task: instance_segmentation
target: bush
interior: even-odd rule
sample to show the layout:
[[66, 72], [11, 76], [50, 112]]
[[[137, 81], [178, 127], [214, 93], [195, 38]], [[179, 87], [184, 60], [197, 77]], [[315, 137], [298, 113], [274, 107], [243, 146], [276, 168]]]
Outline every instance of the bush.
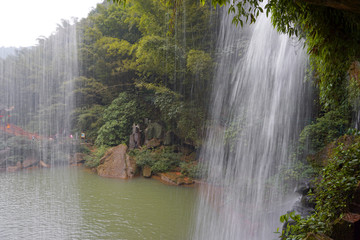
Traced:
[[85, 166], [92, 168], [93, 168], [97, 167], [100, 163], [100, 161], [101, 159], [109, 148], [106, 146], [101, 146], [92, 154], [86, 156], [85, 159]]
[[306, 126], [301, 133], [299, 139], [300, 151], [308, 150], [310, 154], [314, 154], [323, 148], [327, 144], [333, 141], [337, 138], [345, 133], [345, 129], [347, 129], [349, 122], [347, 114], [344, 114], [345, 110], [344, 111], [338, 110], [334, 110], [326, 113], [321, 117], [317, 118], [316, 122]]
[[181, 174], [188, 177], [195, 179], [199, 179], [205, 177], [206, 177], [206, 173], [205, 169], [206, 169], [204, 165], [199, 163], [193, 162], [188, 163], [186, 162], [181, 162], [180, 166], [181, 168]]
[[111, 104], [105, 111], [103, 117], [104, 121], [104, 125], [100, 128], [98, 132], [98, 136], [96, 140], [96, 145], [116, 146], [122, 143], [127, 144], [129, 140], [129, 136], [132, 130], [132, 124], [136, 122], [140, 122], [141, 119], [143, 119], [143, 115], [145, 112], [137, 101], [131, 97], [128, 93], [122, 92]]
[[135, 157], [137, 166], [141, 167], [142, 168], [147, 165], [151, 167], [151, 170], [155, 173], [166, 172], [171, 170], [179, 166], [180, 164], [180, 155], [181, 154], [172, 152], [169, 148], [165, 148], [159, 151], [141, 150], [134, 150], [129, 154]]
[[[296, 224], [292, 225], [285, 229], [282, 233], [281, 239], [302, 239], [306, 236], [308, 232], [323, 233], [331, 235], [334, 222], [349, 210], [349, 206], [354, 196], [357, 185], [360, 180], [360, 137], [354, 137], [351, 143], [341, 143], [334, 149], [328, 165], [321, 171], [320, 175], [316, 181], [318, 183], [315, 190], [316, 202], [315, 213], [304, 219], [302, 219], [296, 216], [290, 216], [290, 218], [296, 221]], [[289, 213], [281, 217], [282, 222], [289, 222]]]

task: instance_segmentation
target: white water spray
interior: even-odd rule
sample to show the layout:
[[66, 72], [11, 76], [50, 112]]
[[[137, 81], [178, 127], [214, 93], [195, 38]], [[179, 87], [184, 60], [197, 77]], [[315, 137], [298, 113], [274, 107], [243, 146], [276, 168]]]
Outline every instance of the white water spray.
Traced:
[[263, 15], [258, 18], [255, 25], [241, 30], [230, 23], [233, 17], [224, 12], [218, 42], [219, 59], [212, 98], [211, 116], [214, 126], [210, 127], [201, 157], [202, 161], [208, 164], [208, 172], [207, 183], [201, 186], [201, 193], [199, 198], [196, 225], [193, 235], [193, 239], [260, 240], [276, 239], [275, 230], [280, 227], [279, 216], [290, 210], [297, 196], [283, 193], [285, 181], [279, 177], [280, 169], [290, 165], [290, 152], [297, 135], [307, 116], [307, 108], [304, 101], [307, 87], [304, 83], [306, 60], [301, 43], [296, 42], [283, 35], [279, 35], [273, 28], [269, 19]]
[[76, 26], [64, 20], [55, 33], [47, 38], [39, 39], [39, 45], [29, 48], [18, 49], [16, 54], [0, 61], [0, 110], [11, 109], [6, 115], [2, 114], [0, 125], [0, 137], [3, 143], [0, 147], [0, 151], [4, 150], [4, 154], [0, 158], [0, 169], [5, 169], [15, 165], [23, 167], [25, 161], [33, 165], [40, 160], [48, 164], [61, 163], [68, 163], [70, 153], [74, 151], [74, 146], [70, 138], [71, 132], [70, 116], [74, 108], [72, 95], [73, 81], [78, 75], [77, 41]]

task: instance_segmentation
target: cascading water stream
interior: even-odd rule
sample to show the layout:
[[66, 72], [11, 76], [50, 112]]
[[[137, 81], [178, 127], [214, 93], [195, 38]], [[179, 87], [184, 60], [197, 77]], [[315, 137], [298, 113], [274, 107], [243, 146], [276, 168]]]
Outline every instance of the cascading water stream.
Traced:
[[304, 81], [306, 58], [302, 48], [302, 44], [277, 33], [266, 16], [259, 16], [255, 25], [241, 30], [231, 23], [232, 18], [225, 10], [223, 14], [218, 44], [219, 59], [213, 90], [211, 110], [211, 119], [214, 125], [209, 128], [206, 141], [201, 154], [201, 160], [208, 165], [207, 183], [203, 184], [198, 202], [197, 217], [192, 239], [210, 239], [267, 240], [276, 238], [275, 231], [280, 225], [279, 216], [287, 212], [298, 197], [294, 194], [283, 194], [285, 186], [284, 180], [280, 176], [281, 169], [291, 166], [291, 149], [302, 126], [309, 113], [306, 104], [305, 95], [309, 93], [307, 85]]
[[1, 129], [0, 136], [2, 140], [1, 150], [9, 150], [0, 157], [0, 168], [4, 169], [17, 164], [22, 166], [24, 161], [33, 162], [42, 161], [47, 164], [62, 163], [68, 164], [71, 151], [74, 152], [74, 146], [70, 134], [76, 135], [71, 132], [70, 116], [74, 108], [73, 99], [73, 81], [78, 75], [77, 40], [76, 25], [64, 20], [55, 33], [47, 38], [39, 39], [39, 44], [33, 47], [18, 49], [14, 56], [10, 56], [0, 62], [0, 100], [1, 112], [11, 108], [6, 114], [2, 113], [0, 125]]

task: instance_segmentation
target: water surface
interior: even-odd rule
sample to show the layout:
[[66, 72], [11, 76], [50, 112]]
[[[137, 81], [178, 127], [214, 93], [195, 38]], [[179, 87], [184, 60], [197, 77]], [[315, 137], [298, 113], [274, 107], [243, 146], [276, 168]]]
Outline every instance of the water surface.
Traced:
[[14, 173], [0, 173], [0, 239], [135, 239], [188, 239], [188, 230], [190, 226], [194, 204], [197, 192], [195, 188], [168, 186], [154, 180], [140, 178], [125, 180], [102, 178], [81, 169], [67, 167], [50, 169], [25, 171]]

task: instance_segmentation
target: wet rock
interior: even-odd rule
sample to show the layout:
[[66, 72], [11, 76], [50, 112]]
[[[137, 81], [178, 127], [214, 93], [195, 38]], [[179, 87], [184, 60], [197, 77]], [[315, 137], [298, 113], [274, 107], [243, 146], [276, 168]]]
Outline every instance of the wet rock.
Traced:
[[133, 128], [132, 133], [129, 138], [129, 149], [132, 149], [141, 147], [142, 145], [143, 144], [141, 131], [139, 125], [137, 125], [133, 124]]
[[126, 155], [126, 160], [125, 158], [127, 168], [127, 172], [128, 178], [131, 178], [135, 176], [136, 174], [137, 165], [136, 164], [136, 160], [127, 154]]
[[184, 153], [181, 157], [181, 161], [186, 162], [194, 162], [196, 159], [196, 152], [193, 152], [188, 155], [184, 155]]
[[147, 142], [146, 147], [149, 149], [155, 148], [160, 146], [161, 144], [161, 140], [156, 138], [152, 138], [154, 139], [151, 139]]
[[8, 166], [6, 169], [7, 172], [15, 172], [21, 169], [21, 168], [16, 167], [18, 166]]
[[302, 196], [301, 200], [301, 204], [306, 208], [314, 209], [316, 204], [316, 199], [315, 195], [305, 195], [303, 196]]
[[39, 164], [40, 167], [45, 168], [49, 168], [50, 166], [49, 165], [42, 161], [40, 161]]
[[360, 238], [360, 214], [354, 213], [346, 213], [344, 217], [337, 222], [333, 227], [333, 232], [331, 236], [334, 240], [359, 240]]
[[75, 153], [70, 159], [70, 164], [81, 164], [85, 162], [85, 158], [86, 154], [82, 153]]
[[27, 168], [35, 166], [39, 163], [39, 160], [35, 158], [31, 157], [27, 157], [23, 162], [22, 166], [24, 167], [22, 168]]
[[183, 153], [185, 155], [190, 155], [191, 153], [195, 152], [195, 146], [188, 144], [183, 144], [180, 148], [181, 153]]
[[7, 172], [14, 172], [18, 171], [22, 169], [22, 165], [20, 161], [19, 160], [15, 166], [8, 166], [6, 169]]
[[107, 151], [104, 156], [100, 161], [100, 165], [97, 168], [97, 172], [99, 176], [117, 178], [126, 179], [134, 177], [135, 173], [136, 165], [134, 160], [126, 153], [127, 149], [127, 146], [123, 144], [112, 148]]
[[194, 181], [190, 178], [182, 176], [180, 172], [168, 172], [166, 173], [161, 173], [159, 174], [162, 181], [163, 181], [170, 184], [175, 185], [189, 185], [194, 183]]
[[309, 190], [310, 192], [310, 186], [308, 182], [303, 182], [301, 183], [296, 187], [295, 192], [301, 194], [301, 195], [305, 195], [308, 194]]
[[144, 165], [143, 172], [143, 176], [147, 178], [150, 178], [152, 174], [152, 171], [150, 166], [146, 165], [145, 167]]
[[129, 137], [129, 149], [134, 149], [136, 145], [135, 144], [134, 136], [132, 133]]

